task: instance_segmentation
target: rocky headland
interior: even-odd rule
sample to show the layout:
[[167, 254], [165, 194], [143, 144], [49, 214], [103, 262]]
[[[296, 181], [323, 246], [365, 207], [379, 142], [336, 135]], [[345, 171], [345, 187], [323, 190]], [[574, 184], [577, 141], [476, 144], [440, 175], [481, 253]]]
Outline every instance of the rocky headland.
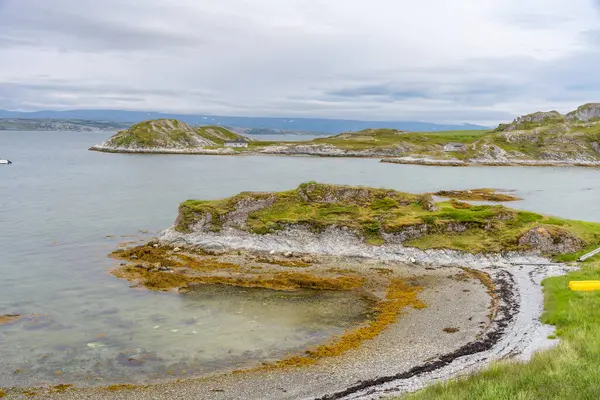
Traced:
[[175, 120], [146, 121], [116, 135], [103, 144], [92, 147], [92, 150], [111, 152], [233, 155], [264, 155], [379, 158], [390, 163], [442, 166], [576, 166], [595, 167], [600, 166], [600, 103], [590, 103], [564, 115], [556, 111], [538, 112], [522, 116], [507, 124], [502, 124], [492, 131], [408, 132], [391, 129], [368, 129], [356, 132], [347, 132], [334, 136], [299, 142], [275, 142], [253, 141], [246, 147], [233, 149], [224, 146], [224, 141], [239, 139], [240, 135], [221, 127], [205, 127], [195, 128]]

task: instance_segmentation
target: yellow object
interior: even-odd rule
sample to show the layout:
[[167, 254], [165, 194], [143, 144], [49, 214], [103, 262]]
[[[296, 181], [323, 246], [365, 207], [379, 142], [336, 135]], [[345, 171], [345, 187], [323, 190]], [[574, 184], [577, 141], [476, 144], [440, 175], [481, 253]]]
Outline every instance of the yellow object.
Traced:
[[569, 284], [569, 288], [574, 291], [600, 291], [600, 281], [595, 280], [597, 281], [570, 281]]

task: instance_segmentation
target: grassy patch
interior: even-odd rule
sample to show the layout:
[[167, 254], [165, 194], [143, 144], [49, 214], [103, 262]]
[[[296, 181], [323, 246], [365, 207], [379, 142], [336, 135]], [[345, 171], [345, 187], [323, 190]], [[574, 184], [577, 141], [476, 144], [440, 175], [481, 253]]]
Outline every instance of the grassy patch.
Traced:
[[560, 344], [554, 349], [536, 354], [529, 363], [503, 362], [497, 363], [487, 370], [471, 377], [433, 386], [418, 393], [403, 397], [412, 400], [427, 399], [487, 399], [491, 400], [506, 399], [554, 399], [558, 400], [571, 399], [595, 399], [600, 398], [600, 335], [600, 292], [574, 292], [568, 289], [569, 280], [600, 280], [600, 262], [586, 263], [581, 271], [573, 272], [566, 276], [549, 278], [544, 281], [545, 303], [545, 311], [543, 321], [557, 326], [557, 336], [562, 339]]
[[200, 144], [207, 148], [211, 147], [216, 148], [222, 147], [225, 141], [243, 138], [242, 136], [225, 128], [217, 126], [207, 126], [194, 128], [180, 121], [173, 119], [161, 119], [157, 120], [149, 120], [138, 123], [125, 130], [119, 132], [109, 139], [108, 143], [115, 147], [151, 149], [156, 148], [175, 148], [198, 147]]
[[244, 137], [225, 128], [217, 126], [204, 126], [195, 129], [196, 132], [201, 136], [209, 140], [218, 145], [223, 145], [227, 141], [243, 138]]
[[460, 200], [483, 201], [502, 202], [506, 202], [522, 200], [521, 198], [509, 194], [499, 193], [494, 189], [482, 188], [483, 189], [463, 190], [459, 190], [441, 191], [434, 193], [436, 196], [456, 199]]
[[347, 132], [339, 135], [326, 138], [321, 138], [302, 143], [326, 145], [330, 145], [347, 150], [361, 150], [390, 149], [398, 147], [405, 147], [415, 152], [439, 151], [443, 145], [452, 142], [467, 144], [471, 144], [487, 135], [488, 131], [477, 131], [473, 130], [457, 131], [421, 132], [411, 132], [413, 133], [402, 132], [392, 129], [366, 129], [366, 130], [355, 132]]

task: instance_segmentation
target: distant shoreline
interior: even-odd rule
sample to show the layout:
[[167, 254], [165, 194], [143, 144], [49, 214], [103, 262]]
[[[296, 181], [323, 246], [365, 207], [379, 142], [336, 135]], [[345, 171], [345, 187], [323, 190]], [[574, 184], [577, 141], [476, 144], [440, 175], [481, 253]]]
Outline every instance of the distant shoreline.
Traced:
[[181, 155], [205, 155], [228, 156], [271, 156], [294, 157], [347, 158], [362, 158], [379, 159], [383, 163], [411, 165], [456, 167], [487, 166], [497, 167], [502, 166], [559, 167], [579, 167], [596, 168], [600, 167], [600, 161], [566, 160], [546, 160], [524, 159], [490, 160], [485, 159], [464, 161], [456, 159], [439, 159], [407, 156], [402, 157], [389, 156], [375, 153], [369, 154], [348, 153], [304, 152], [293, 153], [270, 151], [237, 151], [227, 148], [213, 149], [168, 149], [164, 148], [152, 149], [132, 149], [118, 148], [114, 149], [96, 145], [88, 149], [91, 151], [121, 154]]

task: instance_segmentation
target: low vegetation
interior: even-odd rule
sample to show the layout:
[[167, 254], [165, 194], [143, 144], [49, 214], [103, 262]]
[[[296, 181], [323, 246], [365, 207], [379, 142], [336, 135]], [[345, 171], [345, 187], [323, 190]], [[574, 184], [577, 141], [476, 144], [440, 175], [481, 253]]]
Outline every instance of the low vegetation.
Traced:
[[[551, 243], [569, 239], [574, 245], [564, 251], [543, 250], [553, 254], [581, 251], [600, 243], [600, 224], [566, 220], [524, 211], [513, 210], [500, 205], [473, 205], [455, 200], [434, 203], [430, 195], [416, 195], [389, 190], [306, 183], [291, 191], [276, 193], [242, 193], [229, 199], [210, 201], [191, 200], [183, 203], [180, 207], [175, 229], [184, 233], [201, 230], [218, 232], [227, 226], [259, 234], [274, 233], [292, 226], [301, 226], [320, 233], [330, 227], [345, 228], [357, 233], [367, 244], [382, 245], [392, 234], [407, 245], [423, 249], [438, 248], [459, 250], [475, 253], [530, 249], [529, 244], [521, 240], [526, 233], [534, 229], [541, 229]], [[476, 192], [477, 198], [498, 199], [514, 198], [487, 191]], [[237, 222], [240, 211], [247, 215], [241, 223]], [[461, 194], [467, 192], [451, 192]]]
[[600, 399], [600, 368], [600, 292], [573, 292], [568, 287], [569, 280], [600, 280], [600, 260], [585, 262], [580, 271], [572, 272], [565, 276], [549, 278], [544, 281], [545, 301], [545, 311], [542, 321], [556, 326], [556, 336], [561, 339], [560, 344], [551, 350], [537, 353], [529, 363], [500, 362], [485, 371], [466, 378], [434, 386], [412, 395], [404, 396], [405, 400], [436, 399], [442, 400], [473, 399], [491, 400], [506, 399], [545, 399], [549, 400], [578, 399]]
[[470, 144], [486, 135], [489, 131], [481, 130], [455, 131], [425, 132], [404, 132], [391, 129], [368, 129], [363, 131], [343, 133], [339, 135], [326, 138], [316, 139], [308, 143], [315, 144], [324, 144], [331, 145], [346, 150], [398, 149], [415, 154], [427, 153], [429, 151], [440, 151], [445, 144], [452, 143]]
[[463, 190], [449, 190], [439, 191], [433, 194], [439, 197], [451, 198], [461, 200], [481, 201], [502, 202], [508, 202], [522, 200], [522, 199], [516, 196], [505, 193], [501, 193], [494, 189], [482, 188], [483, 189]]

